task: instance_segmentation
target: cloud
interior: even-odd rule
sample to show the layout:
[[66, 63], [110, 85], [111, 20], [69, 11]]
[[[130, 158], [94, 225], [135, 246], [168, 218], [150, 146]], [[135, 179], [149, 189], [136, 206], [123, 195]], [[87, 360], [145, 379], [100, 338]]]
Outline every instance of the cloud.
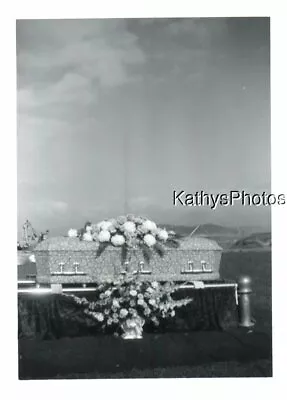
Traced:
[[188, 18], [182, 19], [174, 20], [166, 25], [165, 32], [173, 36], [181, 36], [188, 35], [191, 41], [191, 42], [205, 44], [219, 38], [220, 37], [227, 32], [227, 22], [225, 18]]
[[23, 20], [17, 22], [17, 64], [18, 86], [18, 110], [20, 121], [23, 115], [35, 115], [63, 120], [73, 120], [86, 117], [90, 107], [94, 107], [98, 103], [99, 90], [104, 89], [108, 90], [137, 80], [139, 75], [136, 69], [145, 63], [145, 54], [139, 46], [137, 36], [127, 30], [125, 20]]
[[[214, 70], [220, 65], [222, 56], [226, 54], [224, 47], [228, 38], [228, 28], [226, 19], [222, 18], [213, 19], [185, 18], [163, 18], [157, 19], [139, 20], [139, 25], [141, 30], [149, 39], [144, 43], [149, 62], [145, 76], [148, 80], [158, 85], [167, 84], [172, 81], [177, 83], [184, 80], [191, 84], [195, 82], [201, 83], [211, 71], [211, 65]], [[156, 40], [149, 40], [155, 36]]]
[[[86, 85], [85, 79], [94, 80], [104, 86], [116, 86], [126, 83], [130, 77], [129, 67], [140, 65], [145, 62], [145, 55], [138, 45], [136, 36], [127, 30], [124, 21], [78, 20], [53, 20], [51, 21], [18, 21], [17, 32], [18, 54], [18, 66], [19, 86], [33, 84], [36, 80], [54, 84], [66, 78], [66, 73], [73, 71], [80, 75]], [[32, 30], [34, 37], [30, 44]]]
[[[60, 168], [58, 177], [67, 166], [71, 157], [68, 148], [74, 147], [80, 132], [85, 133], [95, 130], [96, 123], [95, 112], [101, 93], [136, 81], [140, 75], [140, 67], [145, 64], [145, 55], [138, 43], [138, 36], [128, 31], [125, 20], [19, 20], [17, 24], [17, 59], [18, 93], [17, 99], [18, 113], [18, 182], [34, 183], [46, 180]], [[20, 196], [26, 193], [22, 184]], [[53, 164], [49, 161], [53, 158]]]

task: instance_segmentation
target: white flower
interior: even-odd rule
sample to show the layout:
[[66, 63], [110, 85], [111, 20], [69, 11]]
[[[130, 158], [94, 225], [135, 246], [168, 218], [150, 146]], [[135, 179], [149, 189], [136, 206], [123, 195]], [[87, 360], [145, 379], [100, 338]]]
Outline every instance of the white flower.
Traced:
[[102, 230], [98, 235], [98, 240], [101, 242], [107, 242], [109, 241], [111, 236], [110, 232], [109, 232], [106, 230]]
[[156, 305], [156, 301], [154, 299], [150, 299], [149, 302], [149, 304], [155, 306]]
[[151, 286], [155, 289], [159, 287], [159, 286], [158, 282], [155, 281], [151, 283]]
[[105, 296], [109, 297], [110, 296], [112, 292], [110, 290], [106, 290], [104, 294], [105, 294]]
[[154, 245], [156, 242], [156, 240], [154, 236], [150, 234], [146, 234], [143, 239], [145, 244], [150, 247]]
[[148, 314], [149, 316], [151, 312], [149, 308], [145, 308], [144, 313], [144, 315], [148, 316]]
[[91, 232], [92, 230], [92, 226], [91, 225], [87, 225], [86, 228], [86, 232]]
[[128, 221], [134, 221], [135, 220], [135, 216], [132, 214], [128, 214], [126, 217]]
[[68, 232], [68, 236], [71, 237], [77, 237], [78, 235], [78, 233], [76, 229], [70, 229]]
[[112, 233], [116, 233], [117, 230], [116, 229], [114, 225], [112, 225], [108, 227], [110, 228], [106, 229], [111, 233], [114, 234]]
[[118, 300], [114, 299], [113, 301], [113, 305], [115, 308], [119, 308], [120, 306]]
[[158, 326], [159, 324], [159, 322], [157, 318], [156, 317], [152, 317], [152, 322], [156, 325]]
[[131, 290], [130, 293], [131, 296], [137, 296], [137, 291], [135, 290]]
[[135, 223], [131, 221], [128, 221], [123, 224], [123, 226], [124, 230], [128, 233], [132, 233], [131, 234], [135, 232], [136, 231], [136, 227]]
[[128, 315], [128, 311], [125, 309], [121, 309], [119, 315], [122, 319], [123, 318], [127, 316]]
[[111, 241], [111, 243], [115, 246], [121, 246], [125, 243], [125, 239], [123, 235], [115, 234], [117, 235], [112, 236]]
[[29, 261], [33, 263], [36, 263], [35, 255], [33, 254], [32, 253], [29, 257]]
[[98, 321], [102, 322], [104, 319], [104, 317], [102, 313], [95, 313], [95, 316]]
[[135, 217], [134, 220], [135, 223], [138, 224], [142, 224], [144, 221], [145, 220], [141, 217]]
[[173, 309], [170, 314], [173, 318], [175, 315], [175, 311]]
[[126, 216], [119, 216], [117, 219], [117, 223], [122, 224], [124, 224], [127, 220]]
[[154, 232], [157, 230], [157, 226], [156, 225], [153, 221], [147, 220], [143, 222], [142, 227], [144, 231], [149, 232], [147, 231]]
[[157, 234], [158, 238], [163, 241], [166, 241], [168, 238], [168, 232], [164, 229], [160, 229], [158, 233]]
[[83, 239], [83, 240], [88, 241], [93, 241], [93, 235], [92, 237], [91, 233], [87, 232], [85, 234], [84, 232]]
[[143, 299], [139, 298], [137, 302], [139, 306], [140, 305], [143, 306], [145, 302], [144, 301]]
[[102, 221], [98, 223], [97, 226], [100, 229], [105, 231], [107, 230], [113, 225], [111, 221]]

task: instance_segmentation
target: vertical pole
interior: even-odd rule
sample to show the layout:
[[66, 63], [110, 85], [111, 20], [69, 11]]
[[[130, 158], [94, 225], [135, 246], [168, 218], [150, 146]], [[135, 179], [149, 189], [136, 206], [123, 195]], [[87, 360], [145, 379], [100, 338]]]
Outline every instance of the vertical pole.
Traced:
[[239, 326], [248, 328], [254, 326], [254, 322], [252, 320], [251, 308], [251, 304], [250, 297], [252, 293], [252, 289], [251, 285], [252, 281], [250, 277], [248, 276], [243, 276], [239, 278], [238, 284], [239, 306]]
[[126, 130], [125, 129], [124, 136], [124, 146], [123, 150], [124, 162], [124, 214], [126, 215], [128, 212], [128, 152], [128, 134]]
[[23, 235], [24, 243], [27, 244], [28, 242], [27, 226], [27, 221], [26, 221], [23, 226]]

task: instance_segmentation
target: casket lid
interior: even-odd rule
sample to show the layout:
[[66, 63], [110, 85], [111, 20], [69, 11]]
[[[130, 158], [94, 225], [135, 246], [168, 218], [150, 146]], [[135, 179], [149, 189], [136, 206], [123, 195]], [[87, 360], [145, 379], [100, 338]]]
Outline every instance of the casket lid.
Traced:
[[[97, 242], [92, 242], [81, 240], [78, 238], [74, 238], [61, 236], [59, 237], [52, 237], [45, 240], [40, 243], [36, 246], [34, 250], [35, 252], [42, 251], [88, 251], [97, 250], [98, 246]], [[214, 241], [206, 238], [193, 236], [181, 240], [179, 249], [188, 250], [222, 251], [222, 248]], [[109, 247], [110, 250], [119, 250], [113, 247]], [[166, 248], [167, 252], [170, 248]]]
[[40, 251], [80, 251], [95, 250], [98, 248], [98, 244], [92, 240], [92, 242], [81, 240], [77, 238], [61, 236], [59, 237], [52, 237], [45, 240], [38, 244], [34, 250], [35, 252]]
[[180, 243], [180, 249], [195, 250], [201, 250], [216, 251], [220, 251], [224, 250], [220, 247], [216, 241], [202, 237], [197, 236], [193, 236], [191, 237], [187, 237], [181, 240]]

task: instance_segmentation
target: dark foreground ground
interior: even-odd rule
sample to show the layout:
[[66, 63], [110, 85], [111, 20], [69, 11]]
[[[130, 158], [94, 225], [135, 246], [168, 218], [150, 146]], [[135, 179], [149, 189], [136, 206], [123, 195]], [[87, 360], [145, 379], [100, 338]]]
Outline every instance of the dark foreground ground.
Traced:
[[126, 341], [110, 336], [84, 337], [78, 338], [65, 338], [57, 340], [19, 340], [19, 379], [60, 379], [127, 378], [168, 378], [191, 377], [268, 377], [272, 376], [272, 330], [271, 307], [271, 252], [250, 252], [236, 253], [232, 252], [223, 254], [221, 269], [221, 277], [236, 280], [241, 275], [246, 274], [252, 277], [254, 293], [252, 297], [253, 312], [256, 322], [255, 330], [235, 329], [225, 332], [199, 332], [155, 334], [146, 334], [142, 340], [136, 341]]
[[194, 332], [186, 334], [175, 333], [157, 334], [146, 334], [142, 340], [136, 341], [127, 341], [110, 336], [71, 338], [67, 338], [51, 341], [38, 341], [26, 340], [20, 342], [20, 377], [26, 379], [40, 379], [77, 377], [81, 378], [100, 377], [110, 378], [117, 377], [157, 377], [230, 376], [271, 376], [271, 346], [270, 337], [263, 332], [251, 333], [235, 330], [227, 332]]

